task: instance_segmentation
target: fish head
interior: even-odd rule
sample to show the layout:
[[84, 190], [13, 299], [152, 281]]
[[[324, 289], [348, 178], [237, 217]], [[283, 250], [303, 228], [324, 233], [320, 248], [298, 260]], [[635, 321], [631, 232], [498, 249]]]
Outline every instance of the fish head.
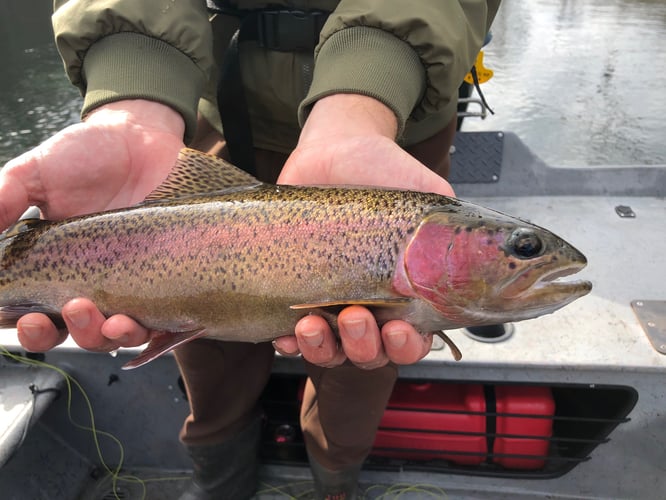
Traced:
[[402, 261], [403, 268], [396, 281], [410, 289], [408, 293], [426, 301], [451, 324], [461, 326], [474, 326], [523, 320], [550, 313], [591, 291], [591, 284], [586, 281], [564, 281], [559, 278], [573, 274], [584, 268], [587, 262], [585, 256], [571, 245], [550, 231], [524, 221], [462, 201], [457, 210], [434, 211], [425, 216], [405, 248]]

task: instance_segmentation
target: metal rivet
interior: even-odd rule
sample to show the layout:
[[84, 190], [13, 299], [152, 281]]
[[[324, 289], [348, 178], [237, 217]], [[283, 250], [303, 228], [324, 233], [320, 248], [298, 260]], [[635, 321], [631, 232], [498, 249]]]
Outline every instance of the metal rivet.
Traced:
[[615, 209], [616, 213], [622, 218], [635, 218], [636, 216], [635, 212], [634, 212], [630, 206], [620, 205], [619, 205], [615, 207]]

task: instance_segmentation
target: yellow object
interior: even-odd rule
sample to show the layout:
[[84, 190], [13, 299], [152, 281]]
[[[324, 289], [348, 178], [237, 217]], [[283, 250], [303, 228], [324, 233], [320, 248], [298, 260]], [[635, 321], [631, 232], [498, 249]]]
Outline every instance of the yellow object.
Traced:
[[[477, 56], [474, 66], [476, 67], [476, 70], [479, 84], [483, 84], [492, 78], [494, 73], [491, 69], [487, 68], [483, 65], [484, 54], [481, 50]], [[470, 84], [474, 84], [474, 80], [470, 71], [464, 78], [464, 81]]]

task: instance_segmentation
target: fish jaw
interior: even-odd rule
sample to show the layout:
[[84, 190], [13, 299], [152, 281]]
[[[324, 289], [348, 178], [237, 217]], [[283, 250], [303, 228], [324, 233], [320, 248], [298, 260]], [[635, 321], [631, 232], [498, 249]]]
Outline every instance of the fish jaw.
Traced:
[[572, 275], [584, 268], [587, 262], [583, 254], [572, 246], [549, 231], [517, 219], [481, 208], [476, 218], [457, 214], [432, 213], [425, 217], [406, 247], [394, 279], [394, 287], [399, 293], [426, 300], [441, 316], [442, 324], [454, 324], [458, 327], [476, 326], [528, 319], [553, 312], [590, 292], [592, 285], [586, 281], [560, 281], [561, 277]]
[[559, 279], [575, 274], [583, 269], [587, 263], [586, 258], [579, 252], [573, 255], [575, 259], [560, 265], [558, 261], [537, 263], [507, 282], [503, 284], [499, 292], [500, 297], [509, 302], [521, 302], [527, 310], [532, 304], [535, 310], [543, 309], [552, 312], [589, 293], [592, 288], [592, 284], [585, 280], [563, 281]]

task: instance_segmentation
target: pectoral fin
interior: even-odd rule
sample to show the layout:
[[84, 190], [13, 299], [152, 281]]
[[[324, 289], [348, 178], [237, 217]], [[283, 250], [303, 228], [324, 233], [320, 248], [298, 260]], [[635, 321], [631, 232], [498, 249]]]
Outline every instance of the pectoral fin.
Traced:
[[139, 367], [180, 346], [195, 339], [202, 337], [207, 333], [205, 329], [174, 333], [170, 332], [159, 332], [154, 334], [148, 345], [141, 354], [124, 365], [121, 369], [127, 370]]
[[383, 298], [361, 299], [345, 299], [319, 302], [291, 305], [290, 309], [295, 310], [318, 309], [336, 307], [341, 307], [353, 305], [358, 305], [366, 307], [392, 307], [398, 305], [406, 305], [412, 300], [408, 298], [396, 297], [398, 298]]
[[436, 331], [432, 333], [441, 338], [449, 348], [453, 356], [456, 361], [460, 361], [462, 358], [462, 353], [452, 340], [442, 331]]

